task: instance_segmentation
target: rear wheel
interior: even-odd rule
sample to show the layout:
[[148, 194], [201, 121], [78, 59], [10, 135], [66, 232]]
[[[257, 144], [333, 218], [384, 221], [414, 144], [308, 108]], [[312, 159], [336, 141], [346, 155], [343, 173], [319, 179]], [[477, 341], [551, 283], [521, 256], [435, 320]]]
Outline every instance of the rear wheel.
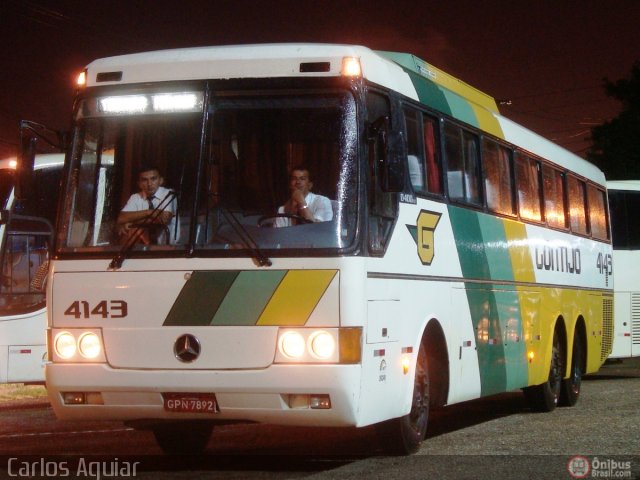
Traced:
[[525, 388], [524, 392], [530, 406], [534, 411], [547, 412], [554, 410], [558, 404], [562, 386], [562, 379], [564, 370], [563, 351], [560, 339], [556, 331], [553, 338], [552, 355], [548, 379], [544, 384]]
[[416, 363], [411, 411], [402, 417], [386, 421], [379, 425], [378, 431], [386, 451], [391, 454], [400, 455], [410, 454], [418, 450], [420, 444], [425, 437], [428, 423], [430, 396], [430, 388], [426, 348], [421, 344]]
[[158, 424], [153, 426], [152, 430], [157, 443], [165, 454], [199, 454], [203, 452], [207, 445], [213, 429], [213, 425], [211, 423], [199, 421], [183, 421]]
[[574, 406], [578, 401], [581, 389], [581, 382], [584, 371], [584, 350], [581, 336], [576, 333], [573, 344], [572, 359], [569, 379], [562, 380], [561, 394], [559, 404], [562, 406]]

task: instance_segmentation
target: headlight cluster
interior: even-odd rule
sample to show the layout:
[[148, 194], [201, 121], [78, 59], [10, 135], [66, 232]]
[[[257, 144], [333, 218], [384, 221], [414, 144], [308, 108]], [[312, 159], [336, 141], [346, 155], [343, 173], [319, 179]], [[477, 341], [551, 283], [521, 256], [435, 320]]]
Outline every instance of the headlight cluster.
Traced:
[[56, 331], [52, 332], [53, 342], [52, 352], [54, 361], [87, 361], [96, 362], [105, 361], [100, 330], [71, 330]]
[[359, 363], [361, 354], [361, 328], [338, 328], [316, 329], [302, 328], [288, 329], [280, 329], [278, 336], [278, 347], [276, 355], [276, 363]]

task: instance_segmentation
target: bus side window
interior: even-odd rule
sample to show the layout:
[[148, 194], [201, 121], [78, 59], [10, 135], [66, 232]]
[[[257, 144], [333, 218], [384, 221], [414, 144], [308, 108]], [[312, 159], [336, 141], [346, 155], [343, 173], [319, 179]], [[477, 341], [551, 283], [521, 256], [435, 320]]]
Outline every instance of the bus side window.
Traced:
[[2, 263], [2, 273], [0, 285], [0, 311], [5, 311], [13, 313], [27, 313], [43, 307], [45, 300], [44, 281], [48, 264], [48, 242], [49, 234], [41, 235], [14, 232], [10, 231], [7, 237], [7, 242]]
[[571, 175], [568, 175], [567, 182], [568, 188], [570, 224], [572, 232], [584, 235], [588, 234], [587, 233], [586, 211], [585, 208], [586, 203], [585, 186], [584, 182]]
[[[369, 210], [368, 227], [368, 234], [369, 252], [373, 255], [382, 255], [386, 248], [397, 213], [398, 205], [397, 194], [382, 191], [380, 177], [381, 173], [379, 169], [385, 154], [382, 136], [377, 132], [371, 131], [368, 141], [369, 178], [368, 197]], [[368, 112], [368, 122], [370, 126], [377, 125], [376, 128], [385, 128], [379, 120], [386, 118], [390, 119], [391, 115], [388, 97], [370, 91], [367, 104]]]
[[514, 207], [513, 182], [513, 171], [511, 159], [511, 151], [507, 148], [491, 140], [484, 138], [482, 143], [483, 161], [485, 176], [485, 193], [488, 207], [490, 211], [508, 215], [514, 215], [515, 211]]
[[425, 180], [424, 161], [420, 141], [420, 115], [418, 111], [406, 108], [403, 110], [406, 128], [408, 170], [411, 183], [415, 192], [423, 192], [425, 189]]
[[438, 120], [432, 117], [424, 115], [423, 118], [423, 134], [425, 150], [427, 185], [427, 191], [431, 193], [443, 195], [441, 168], [441, 161], [438, 137]]
[[541, 208], [538, 169], [538, 162], [534, 159], [517, 152], [515, 161], [518, 198], [518, 207], [521, 218], [526, 220], [541, 221]]
[[606, 201], [605, 192], [592, 185], [588, 185], [587, 190], [589, 206], [589, 221], [591, 229], [591, 233], [594, 238], [603, 240], [607, 240], [609, 236], [607, 225], [606, 210]]
[[556, 169], [548, 165], [544, 164], [542, 167], [543, 187], [545, 218], [549, 226], [560, 228], [566, 228], [566, 224], [564, 202], [564, 189], [563, 174]]
[[477, 136], [453, 124], [445, 123], [445, 150], [447, 162], [447, 180], [450, 199], [476, 205], [481, 205], [479, 183], [480, 179], [478, 146], [479, 142]]

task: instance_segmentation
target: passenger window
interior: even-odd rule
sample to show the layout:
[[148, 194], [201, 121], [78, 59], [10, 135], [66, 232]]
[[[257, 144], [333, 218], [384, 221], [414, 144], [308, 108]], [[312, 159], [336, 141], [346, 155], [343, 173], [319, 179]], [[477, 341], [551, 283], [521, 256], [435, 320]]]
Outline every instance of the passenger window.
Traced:
[[566, 228], [565, 210], [564, 203], [564, 196], [563, 173], [548, 165], [543, 165], [542, 169], [543, 183], [543, 191], [545, 211], [545, 218], [549, 226], [560, 228]]
[[447, 160], [447, 180], [449, 192], [449, 197], [453, 200], [479, 205], [480, 201], [479, 176], [478, 137], [452, 124], [445, 124], [445, 149]]
[[589, 218], [592, 236], [599, 239], [605, 240], [609, 238], [607, 225], [606, 210], [606, 199], [604, 191], [601, 190], [592, 185], [588, 185], [587, 189], [589, 205]]
[[571, 175], [568, 175], [567, 181], [569, 204], [569, 213], [570, 225], [572, 232], [585, 235], [587, 234], [587, 227], [585, 205], [585, 183]]
[[519, 213], [522, 218], [528, 220], [541, 221], [541, 213], [539, 192], [538, 167], [538, 162], [534, 159], [520, 153], [516, 155], [516, 173]]
[[407, 153], [408, 169], [411, 183], [414, 191], [419, 192], [425, 191], [425, 182], [424, 161], [422, 153], [422, 149], [420, 143], [420, 113], [414, 110], [406, 109], [404, 111], [407, 139]]
[[482, 147], [483, 151], [483, 161], [485, 172], [485, 191], [488, 207], [491, 211], [503, 214], [512, 215], [515, 213], [514, 209], [512, 181], [513, 175], [510, 151], [509, 149], [495, 142], [488, 139], [483, 139]]
[[427, 188], [428, 192], [443, 195], [442, 181], [440, 152], [437, 131], [438, 133], [438, 120], [427, 116], [423, 116], [423, 132], [425, 149], [426, 165]]

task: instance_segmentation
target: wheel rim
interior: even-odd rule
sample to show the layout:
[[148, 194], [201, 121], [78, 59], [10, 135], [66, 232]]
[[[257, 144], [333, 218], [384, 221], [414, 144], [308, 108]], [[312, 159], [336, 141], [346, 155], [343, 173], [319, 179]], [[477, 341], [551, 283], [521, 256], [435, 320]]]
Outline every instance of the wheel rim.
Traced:
[[413, 395], [411, 411], [409, 417], [411, 427], [420, 438], [424, 436], [427, 426], [429, 410], [429, 389], [428, 374], [425, 363], [423, 358], [421, 358], [424, 354], [421, 347], [420, 356], [416, 365], [416, 373], [414, 383]]
[[561, 350], [559, 342], [555, 336], [552, 351], [552, 355], [549, 379], [549, 385], [554, 397], [554, 403], [557, 405], [561, 389], [562, 375], [562, 365]]
[[574, 348], [574, 353], [572, 362], [573, 366], [571, 374], [571, 387], [572, 393], [576, 395], [580, 393], [582, 373], [582, 364], [581, 349], [578, 348]]

